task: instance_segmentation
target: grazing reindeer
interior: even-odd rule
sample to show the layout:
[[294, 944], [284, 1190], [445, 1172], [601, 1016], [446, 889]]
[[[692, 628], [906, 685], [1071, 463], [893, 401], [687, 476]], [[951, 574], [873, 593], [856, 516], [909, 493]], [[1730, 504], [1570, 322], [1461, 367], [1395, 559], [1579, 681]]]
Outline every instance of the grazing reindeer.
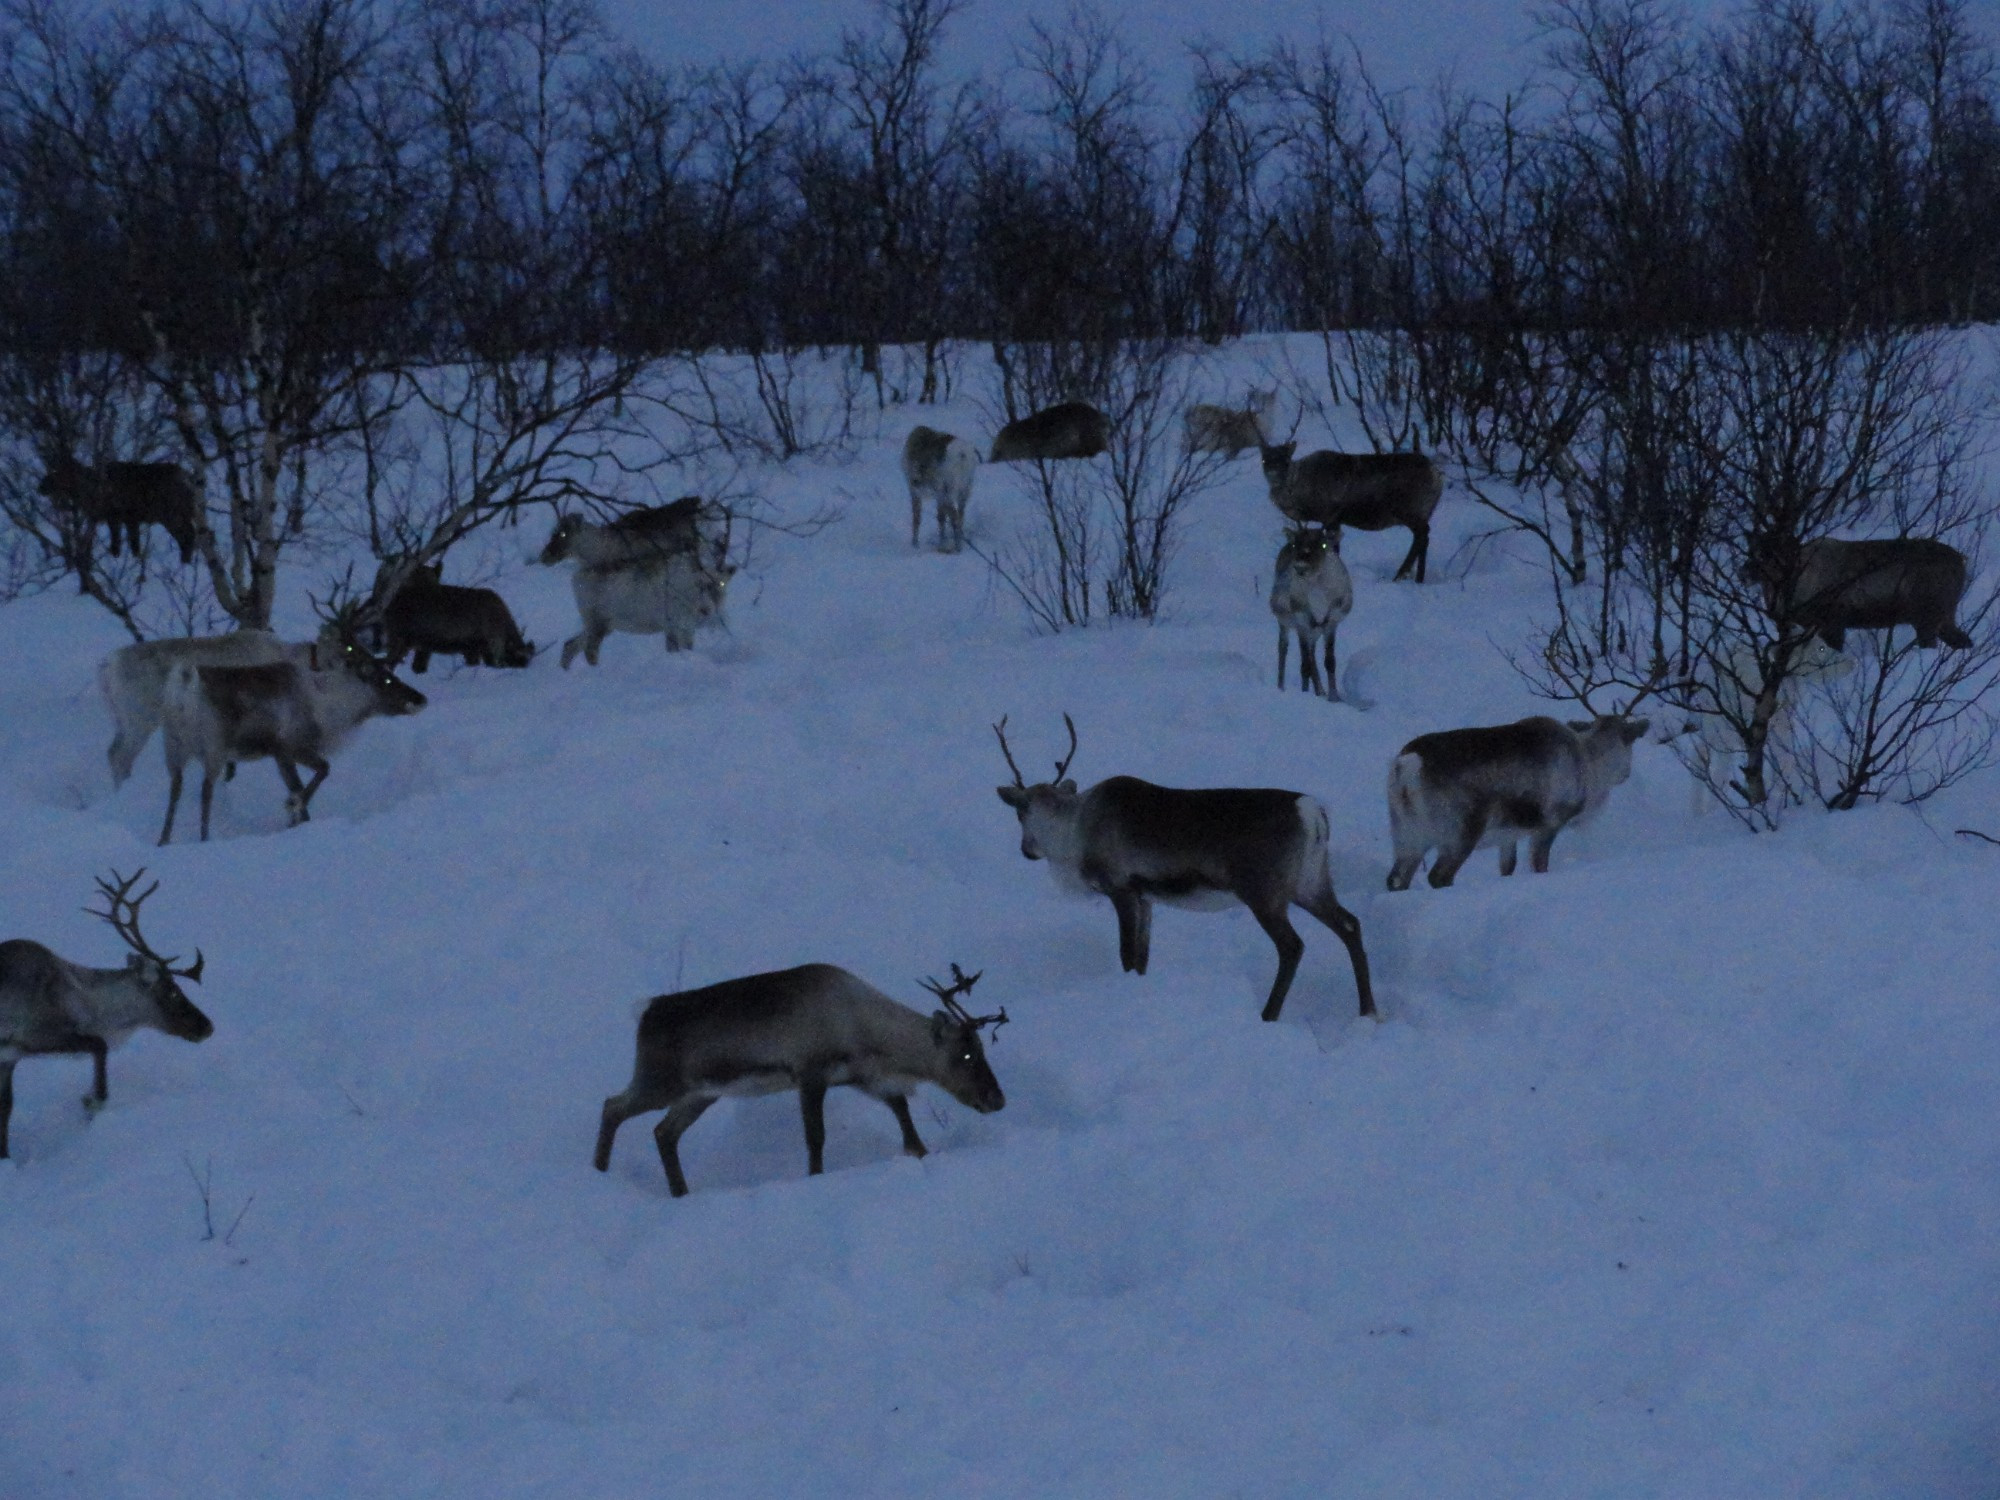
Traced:
[[447, 585], [441, 582], [441, 563], [420, 566], [398, 589], [384, 610], [387, 657], [392, 668], [413, 650], [412, 672], [425, 673], [433, 653], [461, 654], [465, 664], [525, 669], [533, 661], [533, 645], [524, 639], [504, 600], [492, 589]]
[[632, 1116], [661, 1108], [668, 1112], [653, 1131], [673, 1197], [689, 1192], [677, 1153], [677, 1141], [720, 1096], [799, 1091], [811, 1176], [823, 1172], [824, 1098], [829, 1087], [851, 1085], [884, 1102], [896, 1116], [907, 1155], [927, 1155], [909, 1114], [908, 1096], [920, 1082], [931, 1082], [981, 1114], [1001, 1110], [1006, 1099], [986, 1060], [979, 1028], [1006, 1023], [1006, 1014], [973, 1017], [960, 1002], [981, 975], [965, 976], [954, 963], [952, 987], [926, 982], [944, 1007], [926, 1017], [837, 966], [812, 964], [782, 971], [758, 974], [651, 999], [639, 1020], [634, 1074], [626, 1090], [605, 1100], [594, 1159], [598, 1171], [608, 1170], [616, 1132]]
[[1362, 1016], [1376, 1015], [1360, 924], [1336, 899], [1327, 859], [1328, 817], [1316, 798], [1278, 789], [1173, 789], [1125, 776], [1112, 777], [1081, 793], [1065, 774], [1078, 746], [1074, 724], [1065, 713], [1071, 743], [1051, 782], [1027, 785], [1004, 740], [1005, 718], [994, 727], [1015, 782], [995, 789], [1001, 800], [1016, 811], [1022, 829], [1022, 855], [1031, 860], [1048, 859], [1060, 883], [1107, 896], [1117, 912], [1123, 970], [1144, 975], [1149, 959], [1152, 900], [1205, 909], [1239, 902], [1248, 907], [1278, 950], [1279, 969], [1261, 1018], [1276, 1021], [1305, 948], [1287, 916], [1289, 906], [1300, 905], [1340, 937], [1350, 954]]
[[1005, 425], [994, 439], [990, 462], [1037, 460], [1087, 459], [1106, 452], [1109, 442], [1109, 419], [1100, 411], [1084, 402], [1067, 402], [1040, 410]]
[[[288, 827], [309, 821], [309, 803], [330, 769], [328, 758], [363, 721], [377, 715], [400, 716], [418, 713], [428, 700], [351, 639], [322, 640], [307, 648], [307, 661], [287, 660], [264, 665], [223, 667], [178, 663], [169, 674], [163, 696], [164, 741], [171, 795], [159, 844], [170, 843], [187, 760], [199, 757], [205, 770], [201, 792], [201, 841], [208, 841], [214, 784], [226, 764], [269, 756], [275, 760], [287, 788]], [[314, 772], [311, 782], [302, 784], [296, 770], [302, 764]]]
[[[1338, 701], [1335, 638], [1338, 624], [1350, 614], [1353, 602], [1352, 582], [1338, 552], [1338, 533], [1317, 527], [1295, 527], [1277, 557], [1269, 605], [1278, 623], [1278, 687], [1283, 690], [1289, 634], [1296, 632], [1300, 645], [1299, 687]], [[1315, 645], [1324, 638], [1325, 674], [1323, 682], [1315, 655]]]
[[[1713, 677], [1714, 709], [1696, 713], [1670, 740], [1691, 731], [1696, 735], [1688, 755], [1692, 772], [1691, 809], [1697, 815], [1708, 811], [1715, 756], [1741, 756], [1745, 748], [1739, 726], [1750, 724], [1765, 685], [1760, 653], [1754, 644], [1746, 640], [1735, 642]], [[1835, 679], [1853, 672], [1854, 662], [1815, 635], [1793, 647], [1778, 689], [1777, 699], [1766, 733], [1767, 747], [1782, 741], [1803, 682]]]
[[136, 557], [140, 552], [144, 526], [159, 524], [177, 544], [183, 566], [194, 560], [203, 497], [199, 483], [180, 466], [165, 462], [112, 462], [86, 466], [67, 454], [59, 454], [49, 462], [37, 489], [89, 522], [93, 528], [101, 523], [109, 528], [111, 556], [120, 556], [121, 533]]
[[[1798, 627], [1817, 634], [1837, 652], [1843, 649], [1847, 629], [1883, 629], [1906, 624], [1915, 629], [1918, 647], [1968, 649], [1972, 640], [1955, 622], [1956, 609], [1966, 587], [1968, 572], [1965, 555], [1942, 541], [1926, 538], [1851, 541], [1825, 538], [1805, 542], [1798, 548], [1795, 578], [1790, 587], [1789, 614]], [[1772, 614], [1781, 614], [1787, 571], [1783, 544], [1766, 541], [1753, 544], [1745, 579], [1763, 584]]]
[[925, 497], [932, 497], [937, 517], [939, 550], [954, 553], [964, 548], [964, 518], [979, 460], [976, 449], [965, 440], [921, 424], [910, 431], [902, 452], [902, 470], [909, 489], [912, 521], [912, 547], [919, 546]]
[[1440, 850], [1428, 878], [1434, 888], [1448, 887], [1466, 858], [1481, 844], [1498, 845], [1501, 875], [1514, 873], [1518, 838], [1529, 835], [1532, 869], [1545, 874], [1554, 837], [1573, 819], [1602, 805], [1613, 788], [1630, 777], [1632, 744], [1647, 732], [1648, 721], [1617, 713], [1570, 725], [1545, 717], [1530, 717], [1508, 725], [1427, 733], [1407, 743], [1392, 764], [1388, 780], [1388, 804], [1395, 860], [1386, 885], [1390, 891], [1405, 890], [1430, 848]]
[[698, 496], [687, 496], [665, 505], [634, 510], [600, 526], [575, 515], [560, 515], [539, 560], [546, 566], [573, 559], [586, 568], [636, 562], [660, 562], [678, 553], [707, 554], [702, 560], [714, 565], [726, 555], [730, 515], [725, 506], [706, 502]]
[[99, 687], [114, 719], [116, 732], [107, 753], [114, 784], [122, 785], [129, 777], [137, 757], [161, 721], [163, 692], [169, 673], [177, 663], [191, 663], [203, 666], [242, 666], [266, 664], [286, 660], [308, 648], [289, 646], [267, 631], [247, 630], [223, 636], [157, 640], [132, 644], [115, 650], [101, 663], [98, 672]]
[[1270, 417], [1275, 407], [1276, 389], [1258, 390], [1252, 389], [1246, 409], [1239, 410], [1206, 404], [1192, 405], [1184, 415], [1184, 447], [1187, 452], [1222, 452], [1232, 459], [1245, 450], [1263, 448], [1268, 440]]
[[1296, 443], [1261, 447], [1263, 469], [1272, 503], [1293, 522], [1374, 532], [1402, 525], [1410, 531], [1413, 541], [1395, 576], [1398, 581], [1413, 571], [1416, 583], [1425, 581], [1430, 521], [1443, 490], [1443, 475], [1430, 457], [1414, 453], [1352, 455], [1325, 450], [1295, 460]]
[[692, 552], [679, 552], [658, 560], [599, 566], [579, 565], [572, 575], [572, 588], [584, 629], [562, 646], [561, 665], [566, 671], [580, 650], [592, 667], [598, 664], [600, 643], [609, 633], [662, 634], [669, 653], [693, 648], [696, 628], [720, 617], [733, 566], [708, 567]]
[[108, 922], [132, 950], [124, 967], [94, 968], [66, 961], [38, 942], [21, 939], [0, 942], [0, 1159], [7, 1158], [15, 1063], [24, 1055], [87, 1054], [93, 1059], [93, 1092], [84, 1102], [93, 1109], [107, 1101], [107, 1053], [140, 1028], [150, 1028], [195, 1043], [213, 1034], [212, 1021], [190, 1002], [176, 981], [200, 982], [204, 961], [199, 950], [191, 967], [176, 969], [177, 958], [162, 958], [148, 946], [139, 930], [139, 907], [157, 888], [157, 881], [134, 899], [129, 893], [145, 873], [143, 868], [130, 877], [96, 880], [108, 906], [91, 912]]

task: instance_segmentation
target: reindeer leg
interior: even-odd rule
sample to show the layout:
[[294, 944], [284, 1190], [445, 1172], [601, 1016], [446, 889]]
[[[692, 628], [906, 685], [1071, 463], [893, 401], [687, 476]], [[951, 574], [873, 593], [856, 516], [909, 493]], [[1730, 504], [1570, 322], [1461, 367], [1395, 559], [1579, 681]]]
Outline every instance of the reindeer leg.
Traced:
[[163, 847], [170, 844], [177, 806], [182, 790], [184, 766], [180, 765], [170, 765], [170, 793], [165, 822], [158, 843]]
[[212, 771], [205, 765], [202, 786], [200, 808], [200, 841], [205, 842], [209, 839], [210, 820], [214, 789], [216, 779]]
[[1278, 628], [1278, 658], [1277, 685], [1281, 692], [1285, 684], [1286, 663], [1289, 644], [1289, 627], [1281, 621]]
[[1517, 860], [1517, 843], [1512, 840], [1501, 845], [1499, 851], [1499, 871], [1502, 877], [1511, 876], [1515, 871]]
[[1483, 809], [1474, 809], [1462, 818], [1457, 839], [1440, 849], [1428, 878], [1432, 888], [1443, 888], [1451, 885], [1459, 869], [1477, 846], [1486, 827], [1486, 814]]
[[809, 1158], [809, 1175], [820, 1175], [823, 1171], [823, 1151], [825, 1140], [824, 1103], [827, 1086], [825, 1079], [817, 1075], [810, 1075], [800, 1081], [801, 1108], [805, 1135]]
[[923, 499], [920, 491], [913, 486], [910, 491], [911, 511], [912, 548], [920, 547], [921, 526], [923, 515]]
[[1567, 821], [1565, 820], [1554, 827], [1536, 832], [1530, 839], [1531, 868], [1537, 873], [1547, 873], [1549, 869], [1550, 853], [1555, 838]]
[[16, 1059], [0, 1062], [0, 1161], [9, 1157], [8, 1135], [13, 1103], [13, 1073]]
[[[310, 756], [300, 756], [300, 762], [315, 770], [313, 777], [298, 794], [298, 823], [309, 821], [309, 805], [312, 798], [329, 773], [330, 764], [326, 759]], [[297, 787], [296, 772], [294, 768], [290, 779], [293, 786]], [[286, 764], [281, 761], [281, 769]]]
[[[676, 1102], [655, 1128], [654, 1136], [669, 1184], [670, 1194], [676, 1198], [688, 1195], [689, 1189], [678, 1158], [677, 1145], [680, 1138], [715, 1102], [714, 1097], [693, 1097]], [[600, 1149], [605, 1151], [605, 1159], [608, 1164], [608, 1143], [600, 1139]]]
[[1153, 912], [1153, 904], [1149, 898], [1142, 894], [1136, 896], [1135, 952], [1137, 973], [1145, 975], [1149, 963], [1151, 920]]
[[84, 1101], [87, 1108], [94, 1109], [101, 1107], [108, 1099], [108, 1086], [107, 1067], [108, 1043], [101, 1037], [85, 1037], [83, 1049], [90, 1054], [93, 1064], [93, 1093]]
[[903, 1150], [908, 1155], [921, 1159], [928, 1154], [913, 1125], [906, 1096], [900, 1095], [889, 1095], [882, 1100], [895, 1115], [901, 1129]]
[[[1368, 961], [1362, 941], [1360, 922], [1353, 913], [1339, 904], [1332, 894], [1329, 882], [1327, 894], [1304, 908], [1340, 938], [1349, 953], [1359, 996], [1359, 1014], [1364, 1017], [1380, 1017], [1374, 1002]], [[1276, 1019], [1275, 1012], [1265, 1018]]]
[[1337, 680], [1335, 643], [1337, 631], [1337, 626], [1328, 630], [1325, 639], [1325, 671], [1326, 695], [1330, 701], [1340, 701]]
[[1306, 628], [1300, 628], [1299, 633], [1300, 663], [1300, 684], [1302, 693], [1309, 691], [1318, 696], [1325, 696], [1324, 684], [1321, 679], [1312, 636]]
[[1144, 972], [1137, 955], [1140, 898], [1128, 891], [1108, 892], [1118, 920], [1121, 968], [1125, 972]]
[[1279, 967], [1272, 989], [1262, 1012], [1262, 1019], [1268, 1022], [1277, 1020], [1304, 951], [1304, 943], [1290, 923], [1284, 908], [1282, 904], [1274, 910], [1253, 910], [1253, 915], [1277, 947]]

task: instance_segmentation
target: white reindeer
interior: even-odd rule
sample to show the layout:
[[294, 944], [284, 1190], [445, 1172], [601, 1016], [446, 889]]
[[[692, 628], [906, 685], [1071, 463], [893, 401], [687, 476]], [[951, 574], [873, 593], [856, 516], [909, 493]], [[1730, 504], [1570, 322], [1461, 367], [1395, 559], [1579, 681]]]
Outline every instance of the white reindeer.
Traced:
[[965, 538], [965, 515], [979, 462], [978, 451], [967, 440], [921, 424], [910, 431], [903, 448], [901, 463], [911, 499], [912, 547], [919, 546], [925, 498], [932, 499], [937, 517], [939, 551], [954, 553], [963, 549]]
[[662, 634], [669, 653], [692, 648], [697, 627], [719, 618], [734, 567], [708, 567], [692, 552], [679, 552], [658, 560], [602, 566], [577, 565], [571, 583], [584, 629], [564, 643], [560, 664], [566, 670], [580, 651], [591, 666], [598, 665], [600, 643], [611, 633]]
[[[1687, 753], [1693, 777], [1690, 810], [1696, 815], [1705, 814], [1713, 800], [1710, 788], [1716, 784], [1716, 757], [1724, 757], [1724, 765], [1746, 751], [1739, 726], [1750, 723], [1765, 682], [1759, 649], [1747, 640], [1737, 640], [1725, 653], [1713, 679], [1714, 709], [1695, 713], [1670, 740], [1691, 732], [1696, 736]], [[1777, 704], [1767, 731], [1766, 747], [1783, 743], [1804, 682], [1837, 679], [1854, 671], [1854, 661], [1815, 634], [1794, 647], [1778, 693]]]
[[1275, 388], [1263, 390], [1251, 389], [1245, 409], [1235, 409], [1209, 404], [1195, 404], [1184, 413], [1184, 447], [1187, 452], [1222, 452], [1232, 459], [1245, 450], [1263, 448], [1269, 441], [1271, 416], [1275, 408], [1277, 392]]
[[117, 727], [107, 754], [114, 783], [121, 786], [129, 777], [138, 756], [161, 721], [163, 687], [172, 668], [183, 663], [204, 666], [242, 666], [266, 664], [290, 659], [310, 648], [289, 646], [268, 631], [246, 630], [220, 636], [146, 641], [119, 648], [104, 659], [97, 672], [100, 689]]

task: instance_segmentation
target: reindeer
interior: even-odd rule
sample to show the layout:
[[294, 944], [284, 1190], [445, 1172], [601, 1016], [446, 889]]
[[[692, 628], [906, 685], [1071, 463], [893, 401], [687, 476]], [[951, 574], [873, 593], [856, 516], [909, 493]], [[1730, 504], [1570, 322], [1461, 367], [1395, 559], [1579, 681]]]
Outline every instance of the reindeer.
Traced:
[[418, 567], [392, 596], [384, 611], [387, 659], [392, 667], [399, 665], [406, 654], [414, 651], [411, 670], [423, 675], [434, 653], [461, 653], [466, 666], [529, 667], [535, 648], [524, 639], [504, 600], [492, 589], [447, 585], [441, 582], [441, 562]]
[[195, 1043], [213, 1034], [212, 1021], [190, 1002], [176, 980], [200, 983], [204, 961], [199, 949], [191, 967], [175, 968], [178, 958], [162, 958], [148, 946], [139, 929], [139, 907], [158, 887], [157, 880], [135, 899], [130, 891], [146, 875], [143, 868], [130, 877], [95, 881], [107, 901], [105, 910], [87, 909], [111, 925], [132, 951], [123, 967], [95, 968], [67, 961], [39, 943], [21, 938], [0, 942], [0, 1159], [7, 1158], [15, 1063], [25, 1055], [88, 1054], [93, 1060], [93, 1091], [85, 1100], [86, 1108], [100, 1108], [108, 1099], [107, 1054], [140, 1028], [149, 1028]]
[[669, 653], [693, 648], [695, 629], [721, 616], [727, 585], [736, 570], [732, 567], [708, 567], [691, 552], [679, 552], [657, 560], [598, 566], [579, 565], [572, 575], [572, 588], [584, 629], [562, 646], [561, 665], [566, 671], [580, 650], [590, 665], [597, 666], [601, 642], [609, 633], [662, 634]]
[[[1350, 614], [1353, 602], [1352, 582], [1338, 552], [1338, 532], [1304, 525], [1293, 529], [1277, 556], [1269, 604], [1278, 624], [1278, 687], [1283, 690], [1289, 634], [1297, 633], [1300, 650], [1299, 679], [1302, 692], [1309, 689], [1332, 700], [1338, 700], [1335, 640], [1338, 624]], [[1315, 655], [1315, 644], [1324, 638], [1325, 676], [1322, 681]]]
[[1968, 649], [1973, 642], [1955, 622], [1956, 608], [1967, 584], [1968, 566], [1964, 553], [1937, 539], [1917, 538], [1854, 541], [1820, 538], [1798, 546], [1795, 571], [1787, 568], [1787, 546], [1770, 538], [1754, 541], [1745, 571], [1746, 581], [1762, 583], [1773, 616], [1788, 614], [1797, 627], [1816, 634], [1837, 652], [1843, 649], [1847, 629], [1890, 629], [1906, 623], [1915, 629], [1918, 647]]
[[1539, 716], [1500, 726], [1470, 728], [1423, 734], [1405, 745], [1392, 764], [1388, 780], [1388, 805], [1395, 859], [1386, 884], [1390, 891], [1406, 890], [1429, 849], [1440, 850], [1428, 878], [1434, 888], [1448, 887], [1466, 858], [1480, 845], [1498, 845], [1500, 874], [1514, 873], [1518, 838], [1529, 835], [1532, 869], [1545, 874], [1554, 837], [1572, 820], [1603, 805], [1612, 789], [1630, 777], [1632, 745], [1648, 731], [1649, 723], [1621, 712], [1567, 724]]
[[[1712, 677], [1713, 708], [1695, 712], [1677, 731], [1666, 736], [1665, 743], [1691, 732], [1696, 737], [1688, 752], [1690, 770], [1695, 774], [1691, 787], [1691, 809], [1697, 816], [1707, 811], [1712, 799], [1708, 788], [1714, 785], [1714, 757], [1736, 757], [1745, 751], [1741, 726], [1750, 725], [1765, 687], [1761, 653], [1753, 642], [1739, 639], [1722, 655]], [[1832, 648], [1819, 636], [1810, 636], [1789, 651], [1766, 734], [1767, 747], [1783, 741], [1802, 684], [1815, 680], [1833, 680], [1847, 675], [1855, 669], [1852, 659]]]
[[1247, 449], [1262, 449], [1268, 441], [1269, 421], [1276, 404], [1276, 389], [1254, 390], [1250, 392], [1247, 408], [1240, 410], [1205, 404], [1192, 405], [1184, 415], [1184, 447], [1187, 452], [1222, 452], [1232, 459]]
[[[187, 760], [199, 757], [204, 770], [201, 798], [201, 841], [208, 841], [213, 790], [219, 772], [236, 761], [268, 757], [274, 759], [287, 788], [288, 827], [309, 821], [309, 803], [330, 769], [328, 758], [360, 723], [375, 715], [402, 716], [419, 712], [428, 701], [347, 635], [331, 642], [326, 637], [306, 648], [306, 659], [236, 667], [177, 663], [169, 674], [163, 694], [163, 736], [171, 793], [159, 845], [170, 843]], [[296, 770], [302, 764], [314, 772], [311, 782], [302, 784]]]
[[902, 452], [902, 470], [910, 492], [913, 548], [919, 545], [925, 497], [932, 497], [937, 516], [939, 550], [956, 553], [965, 545], [964, 517], [979, 460], [976, 449], [965, 440], [921, 424], [910, 431]]
[[979, 1029], [1006, 1023], [1006, 1013], [973, 1017], [960, 1001], [982, 975], [966, 976], [954, 963], [952, 987], [925, 981], [943, 1006], [927, 1018], [838, 966], [810, 964], [782, 971], [757, 974], [651, 999], [639, 1020], [634, 1075], [626, 1090], [605, 1100], [594, 1159], [596, 1170], [608, 1171], [616, 1131], [630, 1117], [661, 1108], [668, 1112], [653, 1131], [673, 1197], [689, 1192], [679, 1160], [677, 1141], [720, 1096], [799, 1092], [811, 1175], [823, 1172], [824, 1098], [829, 1087], [851, 1085], [884, 1102], [898, 1119], [904, 1152], [919, 1159], [927, 1154], [911, 1120], [907, 1098], [919, 1083], [931, 1082], [981, 1114], [999, 1111], [1006, 1099], [986, 1060]]
[[1337, 531], [1344, 526], [1372, 532], [1402, 525], [1412, 533], [1411, 547], [1394, 577], [1399, 581], [1414, 569], [1415, 582], [1425, 581], [1430, 520], [1444, 488], [1441, 471], [1429, 456], [1413, 453], [1353, 455], [1323, 450], [1295, 460], [1295, 442], [1260, 448], [1263, 470], [1272, 503], [1293, 522], [1322, 525]]
[[287, 660], [309, 648], [289, 646], [267, 631], [245, 630], [226, 635], [140, 642], [114, 650], [98, 667], [98, 682], [117, 731], [107, 753], [114, 785], [124, 785], [137, 758], [161, 720], [163, 691], [169, 674], [177, 663], [190, 663], [201, 666], [250, 666]]
[[1288, 907], [1298, 904], [1334, 932], [1347, 948], [1357, 985], [1360, 1016], [1377, 1015], [1358, 919], [1336, 900], [1328, 863], [1328, 818], [1324, 806], [1312, 797], [1278, 789], [1174, 789], [1126, 776], [1112, 777], [1081, 793], [1066, 773], [1078, 746], [1074, 722], [1065, 714], [1070, 749], [1050, 782], [1027, 785], [1004, 739], [1005, 718], [993, 727], [1015, 781], [995, 791], [1018, 814], [1024, 858], [1049, 861], [1060, 885], [1109, 897], [1118, 918], [1122, 968], [1143, 975], [1148, 967], [1153, 899], [1200, 909], [1217, 909], [1237, 902], [1246, 905], [1277, 949], [1280, 965], [1261, 1018], [1277, 1021], [1305, 947], [1288, 918]]
[[1037, 460], [1087, 459], [1105, 452], [1109, 444], [1109, 419], [1100, 411], [1084, 402], [1067, 402], [1035, 412], [1005, 425], [993, 440], [990, 462]]
[[136, 557], [141, 550], [143, 528], [151, 523], [161, 526], [177, 544], [183, 566], [193, 561], [201, 519], [202, 495], [200, 484], [179, 465], [163, 462], [112, 462], [86, 466], [68, 454], [59, 454], [50, 460], [37, 489], [94, 526], [101, 524], [109, 527], [111, 556], [120, 556], [121, 533]]
[[539, 560], [546, 566], [573, 559], [585, 567], [611, 566], [624, 563], [661, 562], [679, 553], [707, 554], [700, 559], [709, 565], [719, 564], [727, 551], [730, 514], [726, 507], [689, 495], [665, 505], [631, 511], [601, 526], [576, 515], [560, 515]]

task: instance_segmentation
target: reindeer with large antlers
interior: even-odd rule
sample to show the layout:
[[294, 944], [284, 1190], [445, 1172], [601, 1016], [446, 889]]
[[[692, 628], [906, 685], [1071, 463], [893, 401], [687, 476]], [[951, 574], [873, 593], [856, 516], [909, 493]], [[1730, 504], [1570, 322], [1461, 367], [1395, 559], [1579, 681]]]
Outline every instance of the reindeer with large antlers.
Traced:
[[681, 1136], [719, 1097], [799, 1091], [811, 1175], [823, 1172], [824, 1096], [830, 1087], [850, 1085], [882, 1101], [896, 1115], [906, 1155], [927, 1155], [910, 1116], [907, 1097], [921, 1082], [931, 1082], [974, 1110], [988, 1114], [1004, 1107], [1005, 1097], [986, 1060], [979, 1030], [1006, 1023], [1006, 1013], [974, 1017], [961, 1002], [981, 976], [952, 967], [953, 985], [925, 981], [944, 1007], [926, 1017], [837, 966], [811, 964], [782, 971], [753, 975], [651, 999], [639, 1020], [634, 1074], [626, 1090], [605, 1100], [594, 1160], [597, 1170], [608, 1171], [615, 1135], [626, 1119], [653, 1110], [667, 1110], [653, 1132], [673, 1197], [689, 1192], [676, 1149]]
[[94, 1063], [93, 1090], [85, 1105], [95, 1109], [107, 1100], [107, 1052], [140, 1028], [151, 1028], [191, 1042], [203, 1041], [214, 1031], [211, 1021], [190, 1002], [176, 981], [200, 982], [204, 960], [198, 948], [193, 965], [176, 969], [177, 958], [162, 958], [146, 943], [139, 926], [139, 907], [158, 888], [157, 880], [134, 898], [131, 893], [146, 872], [142, 868], [129, 877], [96, 880], [106, 906], [87, 909], [111, 925], [132, 951], [123, 967], [97, 969], [65, 960], [40, 943], [22, 939], [0, 942], [0, 1158], [7, 1158], [14, 1064], [25, 1055], [88, 1054]]
[[1082, 792], [1066, 775], [1077, 748], [1076, 726], [1064, 715], [1071, 742], [1051, 781], [1028, 785], [1004, 739], [1005, 718], [993, 727], [1015, 781], [996, 792], [1018, 815], [1024, 857], [1049, 861], [1061, 884], [1109, 897], [1118, 917], [1121, 963], [1126, 972], [1146, 973], [1154, 899], [1205, 910], [1239, 902], [1248, 907], [1277, 949], [1280, 966], [1261, 1015], [1268, 1022], [1278, 1018], [1305, 946], [1288, 917], [1290, 906], [1303, 907], [1341, 939], [1351, 959], [1362, 1017], [1377, 1015], [1359, 921], [1337, 901], [1328, 863], [1329, 820], [1317, 799], [1291, 791], [1261, 788], [1185, 789], [1163, 787], [1130, 776], [1114, 776]]

